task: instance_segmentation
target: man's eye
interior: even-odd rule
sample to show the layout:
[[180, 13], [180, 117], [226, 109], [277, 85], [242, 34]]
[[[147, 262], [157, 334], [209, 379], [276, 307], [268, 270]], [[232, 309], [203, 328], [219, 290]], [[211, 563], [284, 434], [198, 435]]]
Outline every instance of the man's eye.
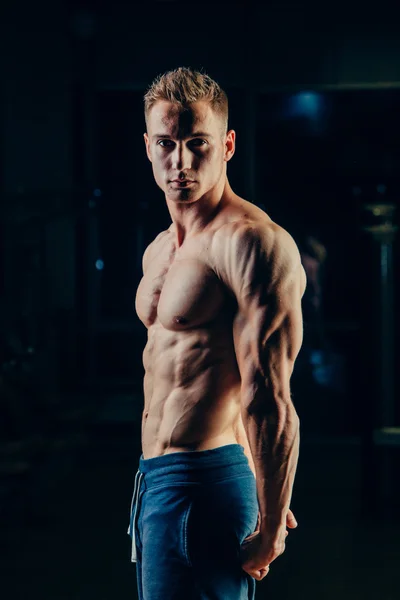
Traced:
[[190, 144], [195, 146], [199, 146], [204, 145], [207, 143], [205, 140], [198, 138], [191, 140]]
[[[162, 139], [157, 142], [158, 145], [165, 148], [169, 148], [174, 146], [174, 142], [171, 140]], [[208, 143], [204, 140], [199, 138], [197, 138], [190, 141], [189, 144], [191, 146], [199, 147], [204, 145]]]

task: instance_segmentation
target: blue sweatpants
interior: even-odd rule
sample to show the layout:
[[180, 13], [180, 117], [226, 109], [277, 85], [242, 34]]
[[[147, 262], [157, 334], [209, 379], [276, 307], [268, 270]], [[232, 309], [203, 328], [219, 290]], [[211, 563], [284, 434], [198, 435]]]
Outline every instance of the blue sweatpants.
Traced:
[[255, 600], [255, 580], [241, 568], [239, 557], [240, 546], [244, 539], [256, 530], [258, 507], [255, 479], [241, 445], [231, 444], [211, 450], [190, 452], [177, 452], [145, 460], [140, 458], [132, 501], [130, 524], [128, 532], [132, 539], [132, 562], [136, 562], [139, 600]]

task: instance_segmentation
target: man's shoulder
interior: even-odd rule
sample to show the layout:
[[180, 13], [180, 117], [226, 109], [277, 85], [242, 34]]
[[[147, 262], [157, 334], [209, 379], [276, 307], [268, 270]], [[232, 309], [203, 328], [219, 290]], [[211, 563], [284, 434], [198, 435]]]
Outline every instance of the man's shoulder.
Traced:
[[255, 290], [259, 284], [277, 285], [281, 282], [287, 282], [301, 267], [301, 257], [297, 246], [293, 238], [287, 230], [265, 215], [257, 218], [243, 218], [226, 223], [216, 232], [213, 259], [213, 268], [219, 278], [230, 288], [239, 289]]
[[145, 270], [147, 266], [151, 259], [154, 252], [165, 239], [171, 236], [171, 233], [169, 229], [160, 232], [156, 236], [148, 245], [145, 250], [143, 256], [143, 270]]
[[293, 238], [288, 231], [271, 219], [267, 214], [261, 211], [251, 214], [243, 214], [222, 225], [216, 233], [215, 238], [216, 246], [222, 251], [226, 252], [229, 247], [230, 251], [230, 258], [241, 257], [255, 253], [259, 254], [271, 259], [283, 252], [290, 255], [294, 258], [299, 258], [299, 252], [296, 244]]
[[158, 233], [150, 245], [156, 245], [160, 242], [166, 238], [171, 236], [171, 232], [170, 228], [169, 228]]

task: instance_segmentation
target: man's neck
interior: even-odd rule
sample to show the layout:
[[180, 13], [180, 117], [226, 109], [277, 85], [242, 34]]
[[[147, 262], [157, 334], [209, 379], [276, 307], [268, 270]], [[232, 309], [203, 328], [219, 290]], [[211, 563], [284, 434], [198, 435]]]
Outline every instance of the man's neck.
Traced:
[[232, 191], [227, 180], [225, 180], [223, 188], [212, 195], [203, 197], [194, 202], [186, 204], [173, 202], [166, 197], [167, 205], [173, 222], [170, 229], [174, 234], [177, 248], [181, 247], [185, 239], [193, 236], [203, 230], [212, 222], [225, 204], [228, 196]]

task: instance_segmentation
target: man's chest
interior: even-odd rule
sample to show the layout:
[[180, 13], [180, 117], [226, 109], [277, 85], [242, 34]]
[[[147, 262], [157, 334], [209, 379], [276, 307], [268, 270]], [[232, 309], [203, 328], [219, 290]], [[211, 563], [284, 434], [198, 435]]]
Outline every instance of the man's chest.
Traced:
[[222, 309], [227, 297], [225, 288], [209, 264], [207, 252], [201, 244], [197, 243], [175, 252], [172, 245], [167, 244], [159, 250], [149, 264], [137, 290], [135, 306], [139, 317], [146, 327], [149, 327], [158, 319], [166, 329], [177, 331], [194, 327], [198, 327], [213, 320]]

